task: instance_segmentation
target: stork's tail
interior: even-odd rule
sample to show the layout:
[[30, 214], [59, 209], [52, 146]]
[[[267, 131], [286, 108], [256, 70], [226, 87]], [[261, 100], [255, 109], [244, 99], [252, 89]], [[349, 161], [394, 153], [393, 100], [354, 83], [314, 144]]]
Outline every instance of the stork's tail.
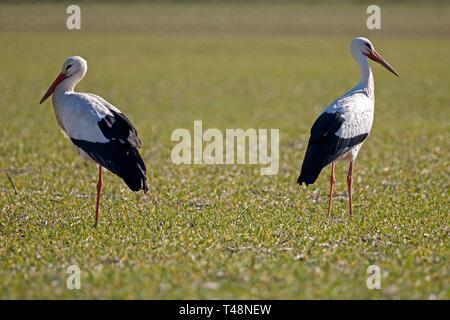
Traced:
[[105, 168], [123, 179], [124, 181], [132, 191], [136, 191], [143, 190], [147, 193], [148, 189], [146, 174], [146, 166], [137, 148], [127, 146], [116, 140], [113, 140], [107, 143], [90, 142], [83, 140], [79, 140], [71, 138], [72, 142], [79, 148], [88, 154], [92, 159]]
[[148, 192], [148, 187], [146, 173], [146, 169], [145, 164], [137, 149], [132, 148], [127, 152], [126, 159], [126, 165], [122, 166], [120, 171], [118, 175], [122, 178], [129, 188], [133, 191], [138, 191], [142, 189], [144, 192]]
[[296, 182], [301, 186], [303, 182], [307, 185], [315, 183], [320, 174], [322, 170], [326, 165], [323, 161], [320, 150], [314, 150], [314, 146], [310, 144], [307, 149], [302, 165], [300, 174]]
[[298, 184], [301, 185], [304, 183], [308, 186], [310, 184], [314, 184], [320, 174], [320, 173], [322, 169], [321, 167], [307, 167], [306, 169], [304, 165], [302, 165], [302, 169], [297, 181]]

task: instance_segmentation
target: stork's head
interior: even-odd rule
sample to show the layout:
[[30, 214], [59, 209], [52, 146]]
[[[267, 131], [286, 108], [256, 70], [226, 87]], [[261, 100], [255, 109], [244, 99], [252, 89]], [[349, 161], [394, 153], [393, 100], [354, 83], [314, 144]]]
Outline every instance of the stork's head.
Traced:
[[399, 76], [398, 74], [390, 64], [376, 51], [373, 45], [367, 38], [361, 37], [357, 37], [352, 40], [351, 45], [351, 52], [354, 58], [358, 60], [359, 57], [366, 57], [382, 65], [388, 70], [397, 76]]
[[87, 71], [87, 61], [81, 57], [79, 56], [72, 56], [74, 57], [69, 57], [63, 64], [62, 68], [61, 73], [65, 74], [66, 77], [70, 77], [76, 74], [80, 74], [81, 78], [84, 77], [84, 76]]
[[79, 56], [72, 56], [65, 60], [62, 67], [61, 72], [54, 81], [42, 98], [40, 104], [42, 103], [54, 92], [58, 85], [64, 81], [73, 86], [77, 83], [83, 78], [87, 71], [87, 61]]

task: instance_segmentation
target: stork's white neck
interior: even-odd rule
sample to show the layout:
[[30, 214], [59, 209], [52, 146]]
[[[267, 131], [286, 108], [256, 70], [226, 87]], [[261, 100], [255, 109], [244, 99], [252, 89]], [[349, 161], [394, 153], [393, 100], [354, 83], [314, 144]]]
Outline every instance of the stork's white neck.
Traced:
[[59, 84], [56, 88], [53, 94], [52, 99], [54, 106], [58, 104], [63, 98], [65, 94], [74, 92], [75, 86], [81, 81], [84, 76], [86, 72], [82, 69], [81, 72], [77, 72], [68, 77]]
[[67, 92], [73, 92], [75, 87], [81, 79], [79, 79], [75, 74], [71, 76], [62, 81], [56, 88], [55, 90], [55, 94], [58, 94], [58, 92], [62, 93]]
[[360, 80], [353, 89], [358, 90], [362, 90], [366, 92], [371, 99], [374, 99], [374, 81], [372, 72], [367, 57], [359, 51], [355, 53], [353, 51], [352, 54], [359, 66], [360, 72]]

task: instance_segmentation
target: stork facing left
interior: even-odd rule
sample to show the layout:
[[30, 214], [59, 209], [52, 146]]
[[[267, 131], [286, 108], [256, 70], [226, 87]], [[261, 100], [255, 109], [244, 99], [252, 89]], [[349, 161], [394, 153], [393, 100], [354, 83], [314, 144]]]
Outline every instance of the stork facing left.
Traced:
[[91, 93], [74, 92], [75, 87], [83, 78], [87, 71], [87, 61], [78, 56], [68, 58], [63, 64], [61, 72], [53, 82], [40, 101], [40, 105], [52, 95], [52, 103], [57, 120], [63, 132], [75, 146], [81, 156], [97, 163], [99, 167], [98, 175], [95, 218], [95, 227], [98, 223], [100, 200], [102, 188], [102, 168], [105, 168], [121, 178], [132, 191], [148, 191], [148, 187], [146, 175], [146, 166], [138, 150], [142, 146], [137, 131], [130, 121], [121, 111], [101, 97]]

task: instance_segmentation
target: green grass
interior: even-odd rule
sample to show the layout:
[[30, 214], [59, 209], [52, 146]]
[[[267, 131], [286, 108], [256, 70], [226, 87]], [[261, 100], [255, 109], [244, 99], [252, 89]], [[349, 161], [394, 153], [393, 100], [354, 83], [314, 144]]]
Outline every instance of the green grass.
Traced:
[[[450, 6], [382, 6], [384, 26], [381, 32], [365, 30], [365, 6], [328, 7], [249, 5], [164, 5], [128, 7], [96, 5], [81, 5], [86, 17], [81, 31], [65, 31], [65, 5], [0, 5], [0, 262], [0, 298], [338, 298], [450, 298], [449, 241], [449, 188], [450, 110], [449, 106]], [[100, 227], [93, 229], [96, 168], [83, 163], [59, 131], [50, 103], [37, 104], [66, 57], [77, 54], [89, 60], [89, 72], [77, 90], [99, 93], [128, 114], [140, 132], [151, 190], [147, 195], [131, 193], [119, 178], [105, 174]], [[355, 166], [354, 218], [347, 217], [345, 165], [337, 165], [337, 194], [332, 217], [325, 216], [329, 169], [324, 171], [316, 184], [304, 189], [295, 183], [308, 138], [309, 128], [320, 111], [357, 81], [357, 69], [347, 50], [351, 39], [356, 34], [368, 36], [402, 76], [399, 80], [377, 65], [373, 65], [376, 87], [376, 111], [373, 132], [363, 147]], [[260, 176], [258, 166], [176, 166], [170, 162], [171, 132], [178, 127], [193, 130], [193, 120], [202, 120], [204, 128], [280, 128], [280, 173], [275, 176]], [[82, 269], [82, 290], [66, 289], [66, 268], [75, 263]], [[366, 268], [374, 263], [382, 269], [382, 290], [366, 289]], [[18, 191], [16, 195], [7, 177], [8, 172]]]

